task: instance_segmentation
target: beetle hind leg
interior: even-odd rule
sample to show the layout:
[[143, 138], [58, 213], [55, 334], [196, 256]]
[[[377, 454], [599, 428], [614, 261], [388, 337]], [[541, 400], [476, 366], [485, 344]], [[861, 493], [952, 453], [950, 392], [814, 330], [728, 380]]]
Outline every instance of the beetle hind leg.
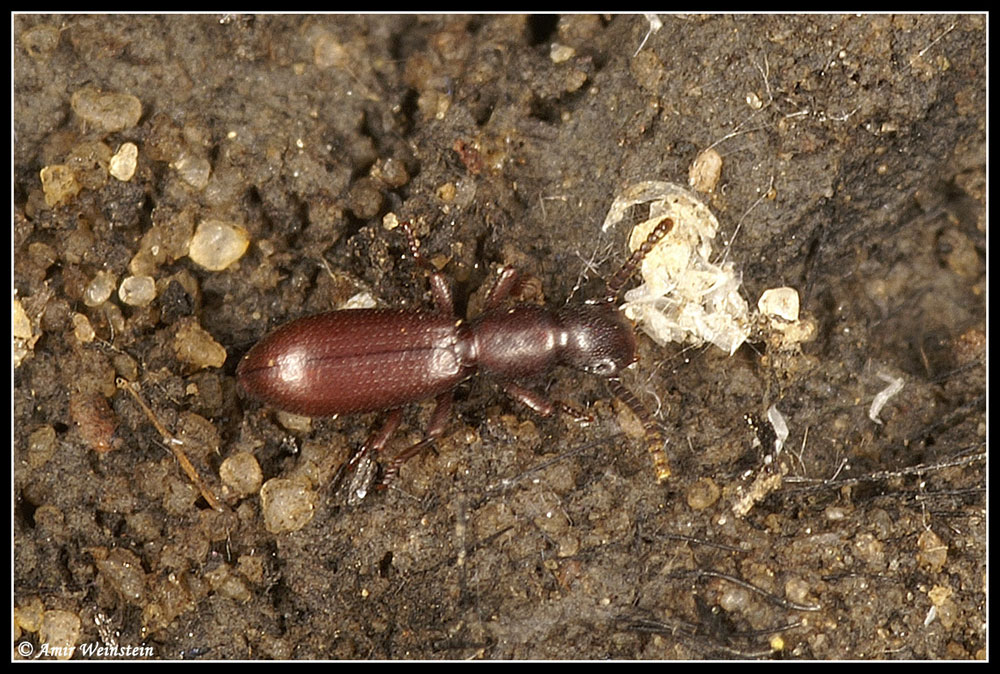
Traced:
[[453, 398], [452, 391], [439, 395], [436, 399], [436, 405], [433, 411], [424, 436], [422, 440], [399, 453], [391, 462], [386, 465], [379, 487], [383, 490], [397, 476], [400, 469], [404, 463], [429, 447], [444, 433], [451, 410]]
[[335, 492], [339, 491], [344, 480], [347, 479], [346, 498], [348, 505], [356, 505], [364, 499], [377, 468], [373, 458], [381, 451], [398, 428], [402, 419], [402, 408], [397, 408], [390, 411], [388, 416], [377, 431], [373, 432], [359, 449], [346, 461], [340, 465], [330, 483], [331, 487]]

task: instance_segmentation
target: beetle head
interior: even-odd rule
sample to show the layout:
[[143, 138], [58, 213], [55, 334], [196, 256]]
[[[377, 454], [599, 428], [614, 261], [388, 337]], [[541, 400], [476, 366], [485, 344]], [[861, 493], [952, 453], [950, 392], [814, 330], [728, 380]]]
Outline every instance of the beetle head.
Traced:
[[560, 360], [562, 364], [590, 373], [609, 378], [614, 377], [636, 360], [636, 340], [631, 327], [612, 304], [606, 301], [567, 306], [558, 312], [558, 320], [562, 331], [560, 341], [561, 351]]

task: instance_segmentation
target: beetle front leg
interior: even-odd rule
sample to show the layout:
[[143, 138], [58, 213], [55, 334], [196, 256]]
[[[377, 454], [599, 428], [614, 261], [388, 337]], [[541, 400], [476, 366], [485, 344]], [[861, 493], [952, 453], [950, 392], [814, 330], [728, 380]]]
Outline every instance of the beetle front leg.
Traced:
[[551, 416], [558, 409], [580, 423], [592, 423], [594, 420], [593, 416], [578, 409], [562, 401], [552, 401], [541, 394], [511, 382], [507, 382], [503, 386], [504, 391], [512, 398], [520, 402], [542, 416]]
[[411, 223], [407, 220], [400, 223], [400, 227], [404, 230], [411, 255], [416, 263], [429, 272], [429, 282], [436, 309], [439, 313], [450, 316], [454, 314], [453, 301], [450, 285], [444, 275], [439, 272], [421, 252], [419, 242], [414, 233]]
[[504, 267], [501, 271], [498, 277], [486, 295], [485, 304], [485, 309], [488, 311], [497, 308], [503, 301], [507, 299], [519, 280], [519, 275], [516, 269], [512, 267]]

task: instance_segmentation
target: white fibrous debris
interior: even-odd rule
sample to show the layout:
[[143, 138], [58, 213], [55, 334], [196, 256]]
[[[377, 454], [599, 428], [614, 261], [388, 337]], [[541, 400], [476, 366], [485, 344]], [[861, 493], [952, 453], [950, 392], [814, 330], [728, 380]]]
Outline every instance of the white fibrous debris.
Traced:
[[772, 405], [767, 411], [767, 417], [772, 426], [775, 436], [775, 454], [780, 453], [783, 448], [784, 443], [789, 435], [789, 430], [785, 418], [781, 412], [777, 409], [776, 405]]
[[628, 187], [613, 203], [601, 229], [605, 231], [621, 220], [632, 207], [641, 204], [649, 204], [649, 219], [634, 226], [628, 244], [633, 251], [639, 248], [652, 230], [665, 217], [673, 218], [674, 228], [643, 260], [640, 267], [643, 284], [625, 293], [623, 311], [657, 343], [684, 342], [699, 346], [707, 341], [732, 355], [747, 338], [750, 330], [749, 307], [739, 292], [741, 280], [732, 263], [715, 264], [711, 260], [713, 256], [712, 242], [719, 228], [718, 221], [705, 204], [690, 191], [676, 184], [660, 181], [647, 181]]
[[926, 615], [923, 623], [924, 627], [928, 627], [937, 617], [937, 606], [932, 605], [928, 611]]
[[373, 296], [367, 291], [361, 291], [350, 298], [341, 306], [337, 309], [348, 309], [371, 308], [375, 308], [377, 304]]
[[650, 36], [658, 32], [662, 28], [663, 24], [657, 15], [652, 13], [644, 13], [643, 16], [649, 22], [649, 27], [642, 41], [633, 56], [633, 59], [640, 52]]
[[883, 423], [879, 418], [879, 414], [881, 410], [890, 399], [902, 390], [904, 383], [903, 378], [896, 378], [884, 373], [879, 373], [878, 377], [889, 385], [877, 394], [876, 394], [869, 409], [868, 415], [871, 420], [878, 424], [882, 425]]

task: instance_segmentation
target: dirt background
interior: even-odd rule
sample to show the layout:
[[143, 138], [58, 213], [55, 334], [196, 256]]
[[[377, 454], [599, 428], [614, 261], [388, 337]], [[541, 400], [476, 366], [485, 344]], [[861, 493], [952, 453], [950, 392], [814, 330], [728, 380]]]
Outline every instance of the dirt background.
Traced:
[[[152, 658], [636, 658], [982, 658], [986, 656], [986, 75], [985, 16], [664, 16], [657, 32], [643, 16], [58, 16], [14, 15], [13, 283], [35, 330], [30, 353], [13, 373], [13, 590], [20, 617], [14, 639], [39, 648], [41, 610], [80, 643], [152, 645]], [[721, 181], [706, 199], [722, 224], [720, 242], [729, 241], [751, 307], [766, 287], [795, 286], [817, 338], [790, 352], [758, 337], [731, 357], [714, 348], [661, 348], [640, 337], [640, 363], [625, 381], [665, 427], [674, 477], [657, 486], [646, 452], [600, 380], [562, 371], [534, 385], [591, 410], [595, 424], [539, 418], [479, 378], [458, 389], [455, 415], [437, 449], [407, 463], [393, 487], [349, 506], [331, 485], [334, 472], [378, 420], [374, 414], [289, 429], [268, 409], [238, 395], [234, 374], [239, 357], [272, 326], [333, 307], [363, 289], [387, 307], [430, 302], [400, 235], [379, 225], [388, 211], [414, 219], [425, 252], [455, 278], [460, 310], [501, 262], [538, 278], [547, 303], [593, 294], [625, 258], [626, 226], [601, 236], [600, 225], [614, 196], [642, 179], [686, 183], [690, 164], [708, 146], [723, 157]], [[219, 465], [238, 451], [255, 455], [264, 478], [302, 478], [314, 500], [312, 519], [297, 532], [270, 533], [257, 492], [241, 498], [220, 484]], [[252, 238], [246, 256], [223, 272], [205, 271], [183, 255], [194, 224], [210, 217], [240, 223]], [[157, 299], [146, 307], [83, 304], [83, 290], [100, 269], [121, 280], [144, 247], [154, 258]], [[137, 125], [102, 133], [73, 113], [71, 95], [87, 86], [135, 96], [143, 107]], [[213, 511], [192, 485], [133, 396], [115, 387], [116, 376], [132, 380], [165, 429], [184, 436], [192, 463], [224, 505]], [[172, 347], [180, 328], [200, 324], [229, 354], [222, 368], [193, 368]], [[79, 178], [98, 176], [62, 206], [45, 204], [39, 170], [73, 156]], [[106, 176], [106, 160], [79, 161], [82, 143], [139, 146], [137, 174], [126, 183]], [[773, 404], [786, 416], [790, 434], [776, 462], [764, 464], [773, 436], [764, 418]], [[785, 473], [743, 517], [732, 506], [758, 477]], [[409, 408], [394, 448], [417, 440], [431, 405]], [[208, 185], [190, 185], [178, 167], [183, 156], [210, 162]], [[905, 384], [872, 422], [868, 407], [886, 384], [882, 374]], [[97, 338], [83, 343], [74, 334], [74, 313], [87, 316]]]

